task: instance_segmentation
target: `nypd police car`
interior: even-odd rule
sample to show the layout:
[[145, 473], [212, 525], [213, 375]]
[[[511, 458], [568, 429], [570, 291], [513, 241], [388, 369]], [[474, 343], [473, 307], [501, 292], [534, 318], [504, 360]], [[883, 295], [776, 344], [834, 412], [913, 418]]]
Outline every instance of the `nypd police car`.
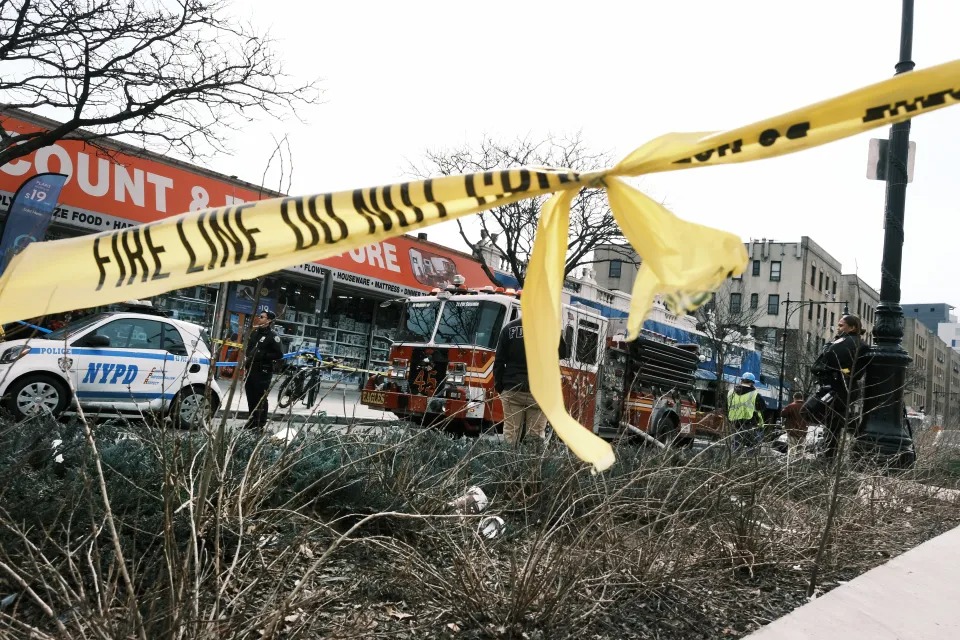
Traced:
[[203, 328], [196, 324], [151, 313], [121, 311], [100, 313], [84, 317], [42, 337], [0, 342], [0, 396], [18, 419], [42, 413], [55, 416], [75, 408], [77, 402], [88, 413], [154, 413], [169, 416], [178, 427], [191, 428], [199, 426], [205, 416], [213, 415], [220, 403], [220, 392], [216, 384], [207, 385], [211, 356]]

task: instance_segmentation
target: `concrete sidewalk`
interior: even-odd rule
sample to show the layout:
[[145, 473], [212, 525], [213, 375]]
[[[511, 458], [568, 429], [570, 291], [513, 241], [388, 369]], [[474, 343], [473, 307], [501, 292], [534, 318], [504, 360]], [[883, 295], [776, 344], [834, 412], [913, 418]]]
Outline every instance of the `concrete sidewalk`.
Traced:
[[[269, 392], [269, 407], [271, 418], [296, 423], [318, 420], [325, 415], [328, 422], [347, 423], [372, 420], [381, 421], [395, 421], [399, 418], [393, 413], [360, 405], [360, 392], [353, 384], [349, 388], [342, 386], [320, 389], [317, 402], [311, 407], [306, 406], [304, 402], [299, 402], [285, 409], [278, 409], [278, 384]], [[237, 383], [232, 401], [227, 407], [232, 380], [218, 380], [224, 402], [217, 415], [227, 412], [229, 417], [244, 420], [248, 418], [247, 400], [241, 383]]]
[[942, 640], [960, 637], [960, 581], [957, 574], [960, 569], [960, 528], [956, 528], [907, 552], [835, 589], [748, 636], [752, 640]]

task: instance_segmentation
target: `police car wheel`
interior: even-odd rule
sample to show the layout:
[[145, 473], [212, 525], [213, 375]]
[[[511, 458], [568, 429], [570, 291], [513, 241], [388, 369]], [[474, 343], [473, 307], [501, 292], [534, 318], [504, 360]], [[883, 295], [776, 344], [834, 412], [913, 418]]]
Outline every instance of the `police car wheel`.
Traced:
[[188, 387], [180, 391], [170, 410], [170, 414], [175, 427], [190, 430], [201, 427], [204, 420], [210, 418], [215, 414], [218, 402], [216, 396], [212, 395], [205, 397], [204, 390], [193, 387]]
[[19, 420], [33, 415], [49, 414], [57, 417], [67, 407], [69, 392], [64, 382], [50, 376], [40, 375], [31, 375], [23, 378], [14, 383], [10, 393], [10, 408]]

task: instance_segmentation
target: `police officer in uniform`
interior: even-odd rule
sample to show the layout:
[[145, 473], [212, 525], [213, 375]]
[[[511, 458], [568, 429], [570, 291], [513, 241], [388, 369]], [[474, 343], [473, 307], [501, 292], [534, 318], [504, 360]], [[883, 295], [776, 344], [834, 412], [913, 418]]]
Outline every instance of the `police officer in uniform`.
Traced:
[[284, 355], [279, 336], [272, 329], [276, 314], [265, 309], [254, 318], [252, 331], [245, 349], [245, 365], [247, 376], [244, 388], [247, 400], [249, 415], [247, 426], [255, 430], [263, 430], [266, 424], [269, 412], [268, 395], [275, 363], [281, 361]]
[[848, 415], [850, 405], [860, 396], [856, 384], [864, 370], [865, 360], [860, 358], [863, 347], [861, 336], [863, 332], [861, 320], [858, 316], [846, 314], [841, 317], [837, 325], [837, 334], [834, 340], [825, 345], [811, 369], [818, 383], [818, 389], [804, 404], [802, 411], [808, 422], [824, 425], [824, 458], [831, 459], [836, 456], [842, 431], [847, 424], [853, 421], [854, 416]]
[[766, 408], [765, 402], [755, 387], [756, 378], [753, 373], [747, 372], [741, 376], [740, 383], [729, 392], [727, 400], [727, 416], [732, 429], [733, 440], [732, 445], [734, 450], [751, 449], [760, 444], [764, 425], [763, 413]]

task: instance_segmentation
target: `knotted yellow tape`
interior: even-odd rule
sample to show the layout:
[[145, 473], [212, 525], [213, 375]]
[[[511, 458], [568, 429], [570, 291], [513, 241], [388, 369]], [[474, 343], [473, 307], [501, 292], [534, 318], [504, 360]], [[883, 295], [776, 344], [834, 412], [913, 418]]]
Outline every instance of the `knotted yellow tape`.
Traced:
[[615, 462], [611, 446], [576, 424], [563, 407], [556, 353], [560, 325], [559, 314], [570, 200], [580, 188], [606, 188], [616, 220], [643, 260], [634, 288], [628, 327], [635, 338], [654, 296], [661, 293], [676, 313], [694, 309], [731, 274], [740, 275], [748, 259], [740, 237], [683, 221], [618, 178], [655, 172], [756, 160], [794, 152], [926, 113], [960, 101], [960, 60], [892, 78], [842, 96], [731, 131], [715, 133], [666, 134], [635, 150], [613, 169], [583, 175], [567, 170], [517, 168], [333, 193], [275, 199], [184, 214], [158, 222], [90, 236], [33, 244], [15, 258], [0, 279], [0, 323], [149, 296], [192, 285], [252, 278], [295, 264], [328, 258], [362, 246], [521, 199], [555, 193], [544, 207], [530, 262], [522, 304], [532, 392], [560, 437], [583, 459], [601, 471]]

